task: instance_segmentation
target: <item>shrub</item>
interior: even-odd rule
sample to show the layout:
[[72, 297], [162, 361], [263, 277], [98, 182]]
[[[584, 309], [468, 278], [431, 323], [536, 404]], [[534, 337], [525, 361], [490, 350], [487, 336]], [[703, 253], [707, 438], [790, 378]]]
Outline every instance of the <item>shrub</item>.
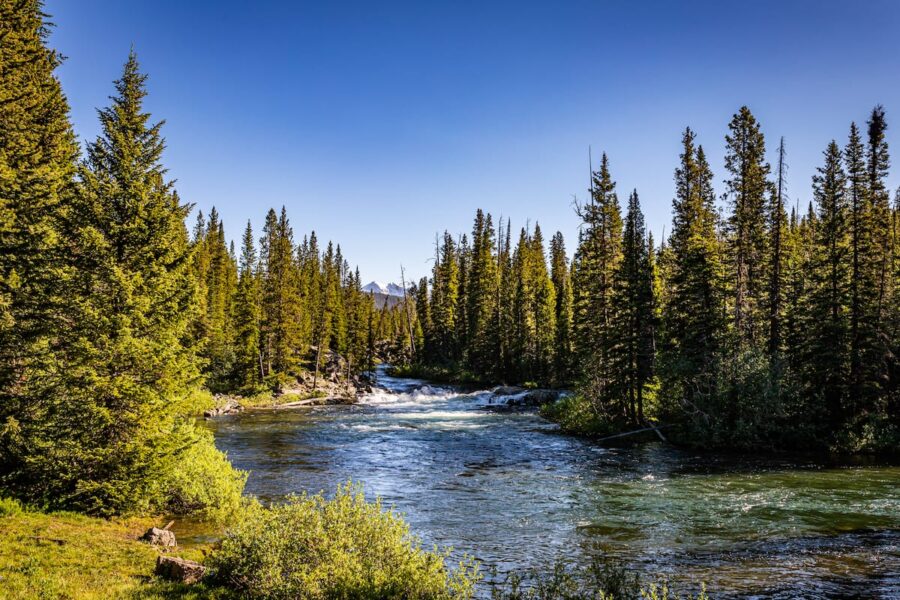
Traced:
[[12, 498], [0, 497], [0, 517], [10, 517], [20, 515], [24, 510], [22, 504], [17, 500]]
[[471, 598], [477, 577], [477, 567], [468, 560], [452, 570], [446, 566], [447, 552], [425, 551], [401, 518], [392, 511], [384, 511], [380, 500], [368, 503], [360, 488], [351, 484], [341, 485], [332, 501], [320, 495], [291, 497], [286, 503], [267, 508], [251, 504], [240, 522], [227, 532], [219, 548], [207, 560], [216, 582], [230, 587], [245, 597], [253, 599], [375, 599], [434, 600]]
[[558, 424], [563, 431], [579, 435], [592, 436], [602, 436], [621, 431], [619, 426], [600, 417], [594, 409], [589, 400], [581, 394], [576, 394], [563, 397], [551, 404], [543, 406], [540, 414], [545, 418]]
[[164, 482], [166, 486], [162, 493], [165, 511], [177, 514], [192, 514], [206, 520], [222, 522], [237, 513], [243, 501], [242, 494], [247, 476], [246, 472], [235, 469], [228, 460], [226, 455], [215, 447], [212, 433], [191, 423], [185, 423], [181, 435], [192, 438], [187, 448], [177, 456]]

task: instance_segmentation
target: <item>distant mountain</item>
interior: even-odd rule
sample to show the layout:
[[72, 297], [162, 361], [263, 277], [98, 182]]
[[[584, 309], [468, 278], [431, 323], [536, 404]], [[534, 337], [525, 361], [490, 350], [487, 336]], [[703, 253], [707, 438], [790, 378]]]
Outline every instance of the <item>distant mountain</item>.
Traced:
[[388, 296], [403, 297], [404, 291], [401, 286], [393, 282], [386, 285], [383, 285], [375, 281], [373, 281], [362, 287], [363, 292], [380, 294]]
[[362, 287], [362, 290], [373, 295], [375, 300], [375, 304], [377, 308], [381, 308], [386, 305], [389, 307], [395, 306], [404, 296], [403, 287], [393, 282], [386, 285], [373, 281]]

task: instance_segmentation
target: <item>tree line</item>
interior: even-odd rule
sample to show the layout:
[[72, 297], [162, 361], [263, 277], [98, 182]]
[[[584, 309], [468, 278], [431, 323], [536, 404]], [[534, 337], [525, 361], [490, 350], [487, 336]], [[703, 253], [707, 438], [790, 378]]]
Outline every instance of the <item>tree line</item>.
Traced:
[[592, 175], [588, 201], [575, 206], [581, 222], [573, 259], [568, 262], [562, 233], [552, 235], [548, 255], [541, 227], [521, 229], [513, 249], [509, 220], [496, 231], [491, 215], [478, 210], [470, 237], [445, 234], [436, 242], [433, 272], [413, 288], [417, 364], [483, 380], [577, 387], [578, 397], [563, 403], [561, 419], [573, 429], [602, 434], [657, 422], [676, 426], [674, 435], [697, 444], [738, 448], [825, 448], [846, 451], [897, 451], [900, 431], [900, 192], [892, 200], [887, 184], [889, 158], [884, 110], [877, 106], [862, 129], [852, 123], [845, 143], [829, 142], [812, 182], [813, 200], [803, 211], [787, 205], [785, 140], [779, 140], [774, 168], [767, 160], [765, 138], [754, 115], [744, 106], [732, 117], [726, 138], [724, 191], [718, 196], [706, 154], [691, 128], [685, 129], [675, 183], [670, 234], [657, 245], [646, 227], [637, 190], [630, 192], [623, 211], [605, 153]]
[[70, 121], [68, 104], [55, 72], [62, 59], [47, 43], [49, 28], [39, 0], [0, 1], [0, 468], [0, 489], [39, 506], [68, 508], [101, 514], [156, 510], [213, 510], [238, 503], [244, 479], [214, 447], [211, 433], [195, 425], [195, 417], [211, 399], [202, 390], [255, 392], [267, 388], [276, 391], [310, 369], [316, 377], [331, 353], [340, 353], [348, 377], [371, 364], [376, 336], [389, 334], [370, 297], [361, 291], [358, 271], [351, 271], [338, 246], [329, 242], [323, 251], [313, 232], [297, 245], [285, 210], [268, 212], [258, 243], [248, 223], [239, 257], [225, 239], [222, 221], [214, 208], [207, 217], [199, 214], [191, 236], [185, 223], [193, 206], [181, 200], [163, 165], [162, 125], [143, 109], [148, 83], [133, 52], [129, 55], [108, 106], [97, 111], [102, 133], [80, 149]]

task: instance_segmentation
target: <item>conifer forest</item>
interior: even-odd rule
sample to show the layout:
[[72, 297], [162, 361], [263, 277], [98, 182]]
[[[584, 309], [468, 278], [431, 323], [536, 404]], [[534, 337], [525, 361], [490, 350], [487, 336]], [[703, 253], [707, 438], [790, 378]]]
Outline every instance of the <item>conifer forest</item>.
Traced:
[[[792, 143], [742, 105], [714, 132], [682, 128], [674, 172], [643, 171], [646, 182], [669, 182], [663, 199], [617, 185], [617, 156], [585, 143], [584, 175], [574, 199], [549, 198], [539, 214], [492, 214], [488, 197], [464, 232], [447, 226], [426, 210], [417, 219], [434, 239], [432, 247], [412, 247], [392, 289], [381, 288], [341, 249], [353, 235], [325, 240], [299, 203], [248, 197], [240, 223], [228, 223], [213, 204], [182, 195], [169, 170], [166, 115], [151, 113], [157, 89], [135, 43], [109, 78], [108, 103], [96, 109], [96, 136], [80, 137], [59, 73], [66, 59], [53, 45], [54, 20], [41, 0], [0, 0], [0, 537], [0, 598], [187, 598], [447, 600], [453, 599], [900, 598], [900, 190], [891, 169], [892, 115], [882, 104], [856, 106], [842, 127], [815, 132], [829, 138], [803, 190], [787, 187]], [[540, 223], [567, 210], [578, 222], [573, 230], [548, 231]], [[648, 206], [666, 206], [663, 232], [650, 225]]]

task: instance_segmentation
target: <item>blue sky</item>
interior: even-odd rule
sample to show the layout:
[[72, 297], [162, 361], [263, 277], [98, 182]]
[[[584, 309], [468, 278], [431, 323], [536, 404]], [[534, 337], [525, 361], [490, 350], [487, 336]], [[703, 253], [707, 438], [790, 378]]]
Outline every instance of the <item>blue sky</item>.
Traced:
[[183, 198], [206, 212], [214, 204], [223, 216], [229, 236], [238, 239], [248, 217], [258, 231], [267, 208], [287, 205], [297, 239], [313, 228], [321, 239], [335, 239], [366, 280], [398, 280], [401, 261], [413, 277], [428, 272], [435, 231], [469, 231], [476, 207], [511, 218], [515, 229], [537, 219], [546, 235], [561, 229], [572, 252], [579, 223], [572, 210], [572, 196], [587, 197], [587, 148], [608, 153], [622, 203], [636, 186], [655, 237], [668, 225], [681, 131], [691, 125], [712, 161], [718, 191], [722, 191], [724, 138], [730, 115], [746, 103], [761, 122], [772, 158], [779, 135], [787, 138], [790, 198], [805, 204], [811, 197], [810, 178], [829, 139], [843, 143], [851, 120], [863, 123], [875, 103], [886, 107], [896, 164], [900, 170], [900, 1], [703, 2], [334, 2], [162, 0], [141, 3], [110, 0], [47, 0], [46, 7], [56, 25], [51, 43], [69, 58], [59, 71], [81, 139], [97, 135], [95, 108], [105, 105], [132, 43], [150, 79], [149, 110], [166, 121], [166, 162]]

